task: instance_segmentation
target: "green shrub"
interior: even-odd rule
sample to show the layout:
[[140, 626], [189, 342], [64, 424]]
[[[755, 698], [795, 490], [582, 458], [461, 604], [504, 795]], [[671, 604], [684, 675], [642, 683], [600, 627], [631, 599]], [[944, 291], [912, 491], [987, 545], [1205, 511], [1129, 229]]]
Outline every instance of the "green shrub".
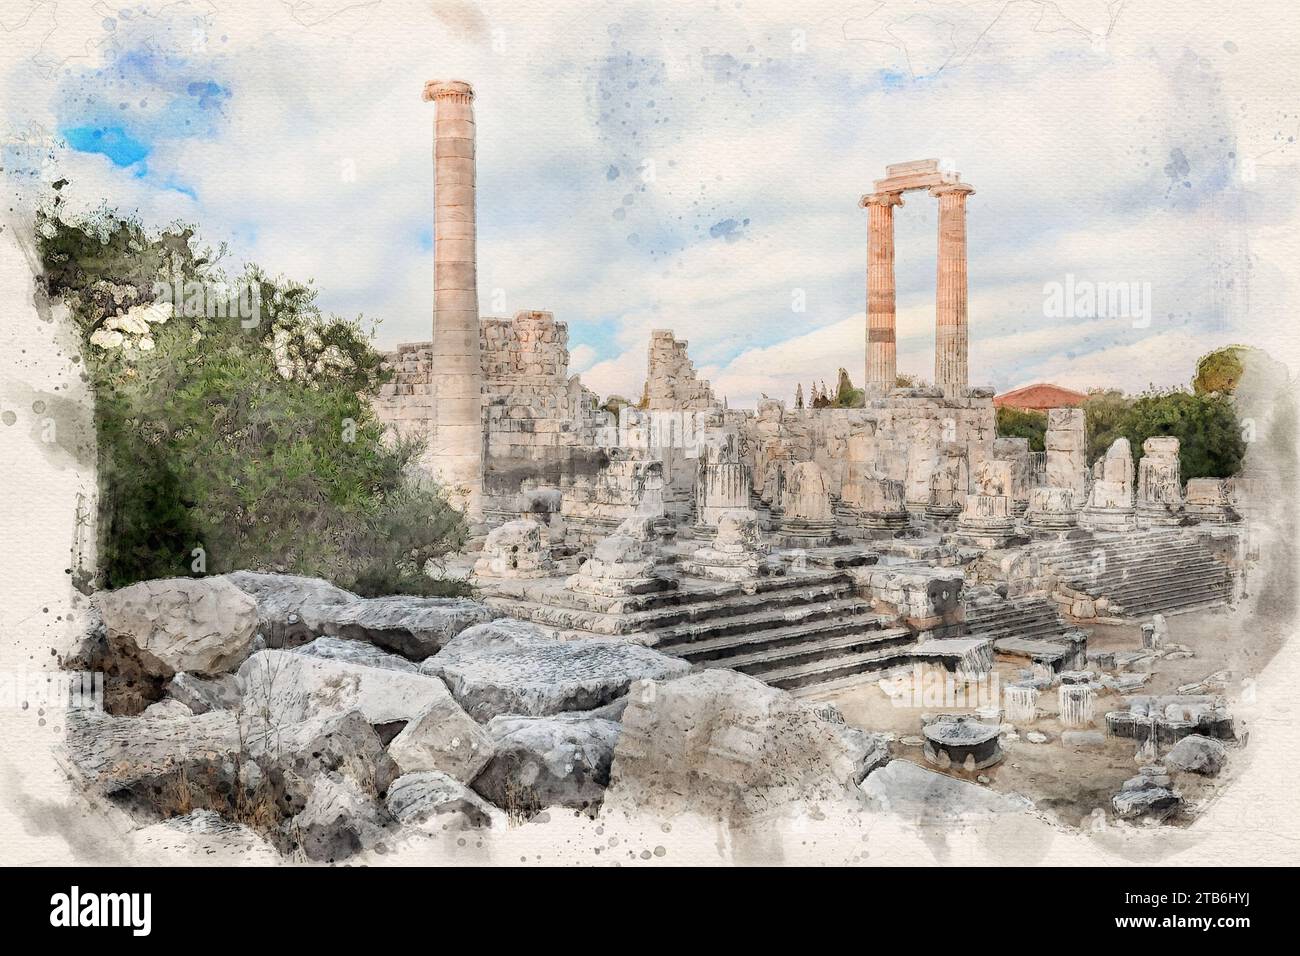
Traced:
[[[436, 581], [422, 572], [426, 565], [464, 544], [466, 525], [437, 486], [419, 477], [413, 464], [421, 449], [411, 442], [386, 443], [369, 401], [386, 375], [361, 323], [323, 315], [314, 303], [315, 289], [248, 268], [233, 285], [261, 307], [233, 317], [211, 306], [227, 277], [215, 266], [223, 253], [195, 253], [191, 229], [176, 226], [151, 235], [139, 222], [105, 210], [69, 221], [57, 201], [39, 214], [37, 226], [46, 292], [65, 301], [82, 336], [88, 374], [96, 396], [95, 421], [100, 461], [99, 566], [104, 585], [115, 588], [147, 578], [250, 568], [320, 576], [364, 593], [460, 593], [463, 583]], [[155, 283], [207, 292], [196, 310], [178, 296], [176, 311], [136, 331], [118, 331], [136, 314], [131, 307], [162, 305], [166, 290]]]
[[1000, 407], [996, 413], [996, 432], [999, 437], [1019, 437], [1028, 439], [1030, 452], [1045, 452], [1045, 436], [1047, 428], [1047, 416], [1045, 412], [1007, 407]]

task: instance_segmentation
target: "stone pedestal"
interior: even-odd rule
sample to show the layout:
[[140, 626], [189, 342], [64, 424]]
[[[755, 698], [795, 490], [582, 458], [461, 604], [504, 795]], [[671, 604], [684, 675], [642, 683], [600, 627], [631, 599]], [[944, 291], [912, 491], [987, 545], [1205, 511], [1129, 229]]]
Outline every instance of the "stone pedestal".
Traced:
[[960, 514], [965, 505], [969, 484], [969, 474], [964, 448], [957, 446], [944, 446], [930, 478], [930, 495], [925, 511], [926, 517], [938, 520], [953, 518]]
[[488, 533], [480, 556], [475, 563], [473, 573], [477, 577], [506, 578], [504, 579], [542, 577], [555, 573], [543, 525], [531, 518], [521, 518], [501, 525]]
[[1025, 521], [1028, 527], [1035, 532], [1064, 532], [1076, 528], [1078, 521], [1078, 510], [1073, 492], [1067, 488], [1042, 487], [1031, 490]]
[[848, 441], [849, 460], [844, 464], [840, 503], [845, 520], [868, 532], [892, 533], [906, 528], [909, 518], [905, 500], [904, 482], [883, 476], [878, 469], [873, 454], [874, 445], [864, 436], [856, 436]]
[[785, 547], [813, 547], [829, 545], [835, 541], [834, 516], [829, 479], [823, 469], [814, 462], [800, 462], [790, 467], [783, 483], [779, 524], [776, 540]]
[[737, 436], [733, 431], [711, 431], [702, 437], [696, 469], [695, 498], [695, 533], [702, 537], [710, 537], [716, 532], [719, 520], [727, 512], [748, 509], [752, 480], [749, 466], [741, 458]]
[[1133, 495], [1134, 471], [1129, 442], [1126, 438], [1119, 438], [1112, 444], [1103, 458], [1099, 459], [1094, 468], [1094, 477], [1087, 504], [1078, 517], [1080, 525], [1088, 530], [1116, 532], [1133, 530], [1136, 526]]
[[1028, 439], [1015, 437], [995, 438], [993, 445], [993, 456], [995, 460], [1008, 462], [1010, 471], [1008, 495], [1012, 498], [1012, 511], [1019, 516], [1026, 512], [1032, 487], [1030, 481], [1030, 452]]
[[1161, 436], [1146, 439], [1143, 445], [1143, 455], [1138, 466], [1135, 511], [1139, 527], [1172, 526], [1182, 522], [1182, 490], [1180, 472], [1180, 442], [1176, 437]]
[[1071, 492], [1077, 505], [1083, 505], [1087, 488], [1086, 433], [1085, 412], [1080, 408], [1058, 408], [1048, 410], [1048, 426], [1045, 438], [1045, 467], [1044, 486], [1063, 489]]
[[942, 715], [929, 722], [923, 730], [924, 740], [923, 755], [927, 761], [943, 768], [954, 766], [970, 771], [980, 770], [994, 765], [1002, 760], [1004, 755], [1000, 747], [998, 725], [982, 723], [973, 718], [965, 716]]
[[1201, 522], [1208, 523], [1224, 523], [1238, 520], [1239, 517], [1232, 505], [1225, 480], [1214, 478], [1197, 478], [1188, 480], [1185, 513]]
[[1093, 726], [1096, 691], [1095, 685], [1091, 683], [1062, 683], [1058, 690], [1059, 719], [1064, 726], [1071, 728], [1081, 728]]
[[1037, 704], [1040, 691], [1037, 687], [1031, 684], [1011, 684], [1003, 688], [1005, 719], [1009, 722], [1016, 724], [1034, 721], [1037, 716]]
[[723, 581], [738, 582], [753, 580], [766, 571], [767, 547], [760, 542], [757, 517], [753, 511], [747, 509], [725, 512], [719, 520], [714, 541], [695, 551], [689, 560], [683, 563], [683, 571], [687, 574]]
[[1015, 478], [1015, 467], [1013, 461], [993, 459], [984, 461], [977, 466], [975, 476], [976, 493], [968, 495], [958, 521], [957, 534], [959, 539], [976, 546], [986, 548], [1002, 548], [1015, 536], [1015, 519], [1012, 494]]
[[958, 519], [957, 535], [960, 540], [974, 546], [990, 549], [1005, 547], [1015, 536], [1016, 524], [1010, 497], [980, 494], [968, 495], [965, 506]]
[[616, 597], [675, 589], [678, 582], [661, 567], [653, 518], [634, 517], [623, 522], [613, 534], [597, 543], [592, 555], [566, 582], [566, 588], [573, 591], [607, 597]]

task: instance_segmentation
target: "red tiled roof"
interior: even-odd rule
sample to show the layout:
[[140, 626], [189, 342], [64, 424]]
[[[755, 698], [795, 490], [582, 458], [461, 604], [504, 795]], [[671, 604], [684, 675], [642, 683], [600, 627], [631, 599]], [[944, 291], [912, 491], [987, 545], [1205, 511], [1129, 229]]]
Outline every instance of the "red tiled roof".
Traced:
[[1047, 383], [1039, 383], [1010, 391], [994, 398], [995, 407], [1008, 407], [1027, 410], [1044, 410], [1052, 408], [1078, 406], [1087, 399], [1086, 394]]

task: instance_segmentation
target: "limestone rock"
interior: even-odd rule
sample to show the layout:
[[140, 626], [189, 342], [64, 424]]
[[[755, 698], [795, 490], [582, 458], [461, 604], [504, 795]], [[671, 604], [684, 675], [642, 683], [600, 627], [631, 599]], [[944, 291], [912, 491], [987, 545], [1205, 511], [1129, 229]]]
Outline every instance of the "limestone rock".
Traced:
[[1142, 767], [1138, 775], [1125, 781], [1120, 791], [1112, 797], [1112, 807], [1118, 818], [1132, 820], [1146, 817], [1162, 820], [1179, 810], [1183, 803], [1181, 795], [1171, 787], [1171, 779], [1161, 766], [1154, 765]]
[[181, 702], [170, 698], [155, 703], [146, 708], [141, 716], [159, 718], [185, 718], [193, 716], [191, 709]]
[[[187, 814], [143, 827], [133, 833], [133, 840], [145, 856], [153, 850], [166, 855], [167, 865], [189, 862], [199, 865], [225, 864], [236, 865], [275, 865], [283, 862], [280, 854], [263, 836], [246, 826], [228, 821], [214, 810], [194, 810]], [[185, 860], [188, 854], [193, 860]]]
[[439, 681], [426, 675], [356, 664], [341, 660], [313, 657], [285, 650], [265, 650], [253, 655], [240, 668], [238, 675], [246, 712], [279, 723], [291, 723], [307, 719], [314, 715], [359, 710], [372, 725], [412, 720], [434, 703], [448, 699], [447, 688]]
[[417, 665], [404, 657], [386, 652], [364, 641], [323, 636], [315, 639], [309, 643], [293, 649], [297, 653], [312, 657], [335, 660], [361, 665], [415, 674], [418, 670]]
[[1021, 795], [1000, 793], [920, 766], [908, 760], [894, 760], [866, 777], [860, 788], [872, 807], [882, 812], [889, 812], [920, 824], [941, 825], [960, 820], [1012, 813], [1021, 813], [1034, 809], [1031, 801]]
[[463, 599], [402, 596], [362, 598], [318, 578], [240, 571], [223, 577], [256, 599], [259, 625], [271, 648], [292, 647], [305, 644], [320, 636], [366, 641], [417, 661], [433, 653], [463, 628], [490, 619], [495, 615], [483, 605]]
[[325, 622], [333, 620], [340, 607], [358, 602], [361, 598], [322, 579], [297, 575], [246, 571], [234, 571], [222, 577], [254, 598], [257, 604], [259, 629], [273, 647], [291, 647], [306, 643], [323, 632]]
[[752, 678], [733, 671], [708, 669], [668, 682], [639, 681], [631, 687], [605, 805], [634, 813], [644, 811], [666, 816], [688, 811], [721, 818], [740, 819], [794, 804], [805, 806], [823, 801], [858, 803], [856, 787], [867, 759], [864, 736], [818, 714], [816, 708]]
[[474, 564], [474, 575], [482, 577], [524, 578], [545, 576], [555, 572], [547, 544], [543, 538], [543, 526], [537, 521], [529, 517], [507, 522], [490, 531], [483, 545], [482, 554]]
[[498, 806], [509, 811], [532, 811], [554, 805], [591, 810], [601, 803], [609, 777], [615, 746], [620, 734], [620, 724], [578, 713], [543, 717], [498, 716], [487, 723], [486, 728], [496, 748], [495, 757], [472, 785], [478, 793]]
[[273, 814], [293, 815], [304, 806], [319, 773], [335, 772], [381, 793], [396, 776], [396, 768], [366, 718], [358, 711], [320, 716], [293, 724], [277, 724], [220, 710], [182, 719], [171, 717], [116, 717], [91, 710], [69, 712], [65, 746], [72, 765], [90, 789], [156, 815], [170, 815], [179, 805], [226, 812], [238, 798], [254, 801]]
[[1112, 797], [1112, 807], [1118, 818], [1131, 820], [1146, 817], [1163, 819], [1177, 811], [1182, 806], [1182, 800], [1176, 791], [1162, 787], [1151, 787], [1142, 789], [1123, 790]]
[[334, 618], [323, 623], [323, 633], [328, 636], [367, 641], [416, 661], [421, 660], [435, 653], [454, 637], [469, 627], [491, 620], [496, 615], [483, 604], [464, 599], [395, 596], [369, 599], [342, 607]]
[[403, 774], [389, 788], [385, 798], [385, 804], [390, 814], [403, 825], [429, 830], [469, 828], [491, 826], [495, 809], [471, 790], [444, 773], [435, 770]]
[[94, 597], [104, 623], [109, 644], [116, 653], [137, 660], [146, 672], [165, 679], [182, 670], [206, 676], [223, 674], [239, 664], [249, 652], [257, 626], [257, 606], [251, 597], [222, 578], [173, 578], [140, 582], [114, 591], [101, 592]]
[[1215, 777], [1223, 768], [1228, 758], [1228, 750], [1219, 740], [1195, 734], [1183, 738], [1175, 744], [1166, 757], [1166, 763], [1173, 769]]
[[470, 783], [493, 757], [493, 741], [481, 726], [468, 716], [449, 693], [436, 700], [406, 725], [389, 746], [389, 752], [403, 774], [424, 771], [440, 771], [461, 783]]
[[590, 638], [563, 642], [546, 636], [537, 626], [510, 618], [469, 628], [421, 666], [421, 673], [440, 676], [462, 707], [480, 723], [502, 714], [541, 716], [599, 707], [625, 694], [633, 681], [643, 678], [662, 679], [686, 673], [691, 665], [639, 645], [622, 641]]
[[346, 859], [361, 851], [379, 846], [387, 836], [385, 825], [389, 819], [387, 812], [372, 793], [367, 792], [353, 781], [336, 774], [322, 774], [316, 779], [304, 807], [291, 821], [291, 830], [305, 855], [310, 859], [323, 862], [333, 862]]
[[206, 713], [212, 710], [232, 710], [238, 708], [240, 697], [238, 678], [234, 675], [224, 675], [213, 678], [204, 678], [185, 672], [179, 672], [166, 684], [164, 690], [168, 696], [183, 704], [194, 714]]

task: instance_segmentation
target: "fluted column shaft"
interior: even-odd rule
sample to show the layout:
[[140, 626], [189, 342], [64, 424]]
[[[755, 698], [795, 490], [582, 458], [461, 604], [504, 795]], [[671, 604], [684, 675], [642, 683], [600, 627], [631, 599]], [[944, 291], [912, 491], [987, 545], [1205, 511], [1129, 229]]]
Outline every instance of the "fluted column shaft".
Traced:
[[893, 208], [903, 204], [900, 193], [880, 193], [863, 197], [860, 204], [869, 210], [869, 223], [867, 283], [866, 384], [869, 393], [884, 395], [894, 388], [897, 376], [896, 353], [896, 300], [894, 227]]
[[432, 81], [425, 86], [424, 98], [435, 102], [435, 281], [431, 380], [436, 418], [428, 454], [434, 472], [450, 486], [453, 501], [465, 508], [471, 519], [480, 515], [483, 480], [482, 375], [481, 369], [476, 265], [475, 125], [470, 84], [457, 81]]
[[933, 187], [930, 192], [939, 199], [935, 353], [935, 384], [949, 393], [964, 390], [968, 384], [968, 287], [966, 221], [966, 197], [975, 191], [965, 184], [956, 183]]

